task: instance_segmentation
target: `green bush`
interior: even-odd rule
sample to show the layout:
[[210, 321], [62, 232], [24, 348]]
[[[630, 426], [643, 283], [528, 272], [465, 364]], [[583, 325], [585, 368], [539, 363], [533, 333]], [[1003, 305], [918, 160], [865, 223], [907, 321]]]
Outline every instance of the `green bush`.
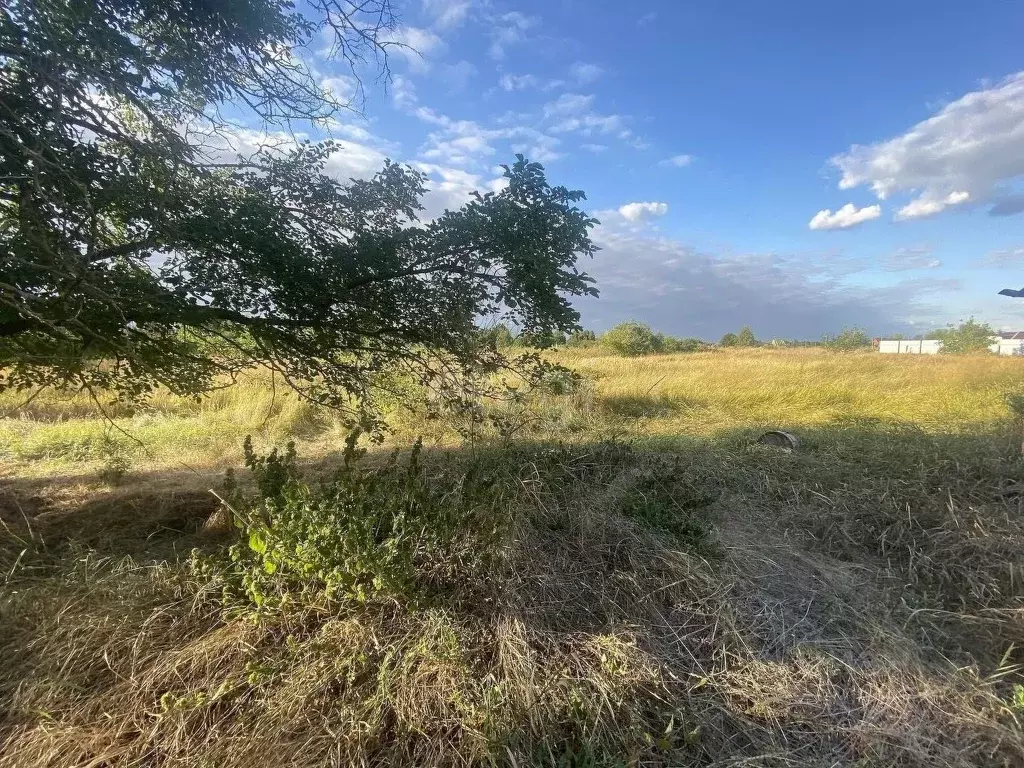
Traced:
[[582, 329], [571, 334], [567, 340], [566, 345], [570, 347], [584, 347], [594, 345], [597, 341], [597, 336], [593, 330]]
[[662, 343], [662, 347], [661, 351], [668, 353], [689, 353], [703, 351], [709, 346], [700, 339], [694, 338], [681, 338], [669, 336], [665, 336]]
[[834, 351], [853, 351], [870, 347], [872, 342], [870, 338], [863, 329], [855, 327], [846, 327], [837, 335], [827, 335], [823, 336], [822, 344], [828, 349]]
[[725, 347], [734, 347], [738, 345], [738, 339], [737, 334], [730, 332], [725, 334], [724, 334], [719, 343], [720, 346]]
[[421, 444], [417, 442], [401, 466], [397, 450], [381, 467], [366, 469], [359, 463], [365, 451], [355, 447], [359, 432], [353, 432], [346, 441], [342, 465], [329, 481], [315, 485], [305, 482], [298, 471], [293, 443], [281, 454], [275, 449], [265, 456], [255, 454], [248, 438], [245, 444], [245, 462], [255, 479], [256, 495], [245, 497], [229, 479], [230, 506], [243, 539], [229, 549], [230, 561], [220, 574], [228, 591], [240, 592], [259, 607], [278, 607], [297, 595], [314, 600], [366, 602], [399, 598], [413, 604], [433, 588], [442, 589], [449, 579], [463, 580], [471, 570], [486, 568], [493, 558], [504, 523], [493, 511], [490, 475], [473, 469], [425, 478], [420, 459]]
[[744, 326], [737, 336], [737, 340], [736, 345], [743, 347], [751, 347], [757, 345], [757, 341], [750, 326]]
[[972, 317], [957, 326], [949, 325], [946, 329], [937, 331], [934, 335], [942, 341], [941, 353], [946, 354], [963, 354], [976, 352], [987, 351], [993, 342], [991, 338], [997, 334], [987, 323], [979, 323]]
[[658, 351], [658, 336], [645, 324], [633, 321], [628, 321], [615, 326], [602, 335], [600, 340], [602, 344], [618, 354], [631, 357], [652, 354]]

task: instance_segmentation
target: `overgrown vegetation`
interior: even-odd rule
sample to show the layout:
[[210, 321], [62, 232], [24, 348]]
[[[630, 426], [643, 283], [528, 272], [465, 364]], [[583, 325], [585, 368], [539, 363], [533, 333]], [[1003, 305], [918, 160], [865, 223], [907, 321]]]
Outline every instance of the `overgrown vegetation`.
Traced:
[[855, 327], [846, 327], [839, 334], [823, 336], [822, 346], [832, 351], [847, 352], [867, 349], [871, 348], [872, 343], [871, 339], [863, 329]]
[[[226, 509], [241, 532], [242, 541], [229, 549], [230, 563], [220, 570], [212, 561], [200, 561], [200, 573], [215, 573], [226, 589], [245, 596], [258, 608], [286, 608], [291, 601], [332, 604], [352, 601], [360, 604], [398, 600], [417, 605], [423, 592], [446, 596], [457, 586], [450, 579], [482, 578], [493, 564], [495, 543], [508, 520], [495, 514], [494, 477], [475, 464], [453, 474], [426, 476], [420, 461], [421, 444], [417, 442], [400, 468], [397, 450], [377, 468], [364, 469], [360, 463], [366, 449], [356, 447], [359, 431], [347, 436], [340, 466], [326, 479], [314, 484], [304, 481], [297, 466], [294, 442], [281, 454], [276, 448], [264, 457], [255, 453], [248, 438], [244, 444], [245, 465], [251, 472], [256, 493], [248, 496], [231, 483]], [[427, 583], [417, 584], [419, 573], [425, 573]]]
[[939, 329], [935, 331], [932, 337], [942, 341], [941, 353], [946, 354], [967, 354], [987, 351], [992, 344], [992, 340], [996, 333], [987, 323], [980, 323], [972, 317], [958, 325], [951, 324], [944, 329]]
[[681, 338], [669, 336], [653, 330], [645, 324], [633, 321], [627, 321], [612, 328], [600, 336], [600, 343], [609, 350], [623, 356], [634, 357], [652, 354], [665, 354], [704, 351], [712, 347], [697, 338]]
[[[127, 766], [159, 761], [186, 766], [249, 766], [273, 758], [293, 765], [799, 765], [1014, 766], [1024, 760], [1020, 697], [1024, 467], [1014, 403], [1021, 397], [1019, 359], [834, 355], [821, 350], [748, 350], [627, 360], [595, 346], [561, 350], [556, 359], [587, 374], [584, 381], [489, 406], [463, 442], [456, 420], [476, 418], [463, 410], [432, 418], [398, 408], [393, 448], [375, 447], [302, 403], [271, 411], [270, 378], [257, 376], [204, 406], [160, 394], [161, 413], [119, 413], [116, 425], [146, 440], [158, 458], [148, 456], [76, 397], [42, 396], [1, 424], [11, 473], [0, 499], [0, 735], [0, 766]], [[231, 475], [182, 471], [172, 458], [204, 422], [219, 423], [218, 409], [239, 421], [234, 431], [211, 430], [217, 450], [193, 446], [190, 463], [205, 471], [212, 457], [235, 456], [242, 429], [266, 426], [245, 449], [247, 468]], [[802, 447], [791, 454], [753, 442], [767, 425], [798, 433]], [[95, 429], [96, 457], [84, 465], [72, 457], [87, 429]], [[118, 454], [131, 463], [114, 484], [100, 475]]]

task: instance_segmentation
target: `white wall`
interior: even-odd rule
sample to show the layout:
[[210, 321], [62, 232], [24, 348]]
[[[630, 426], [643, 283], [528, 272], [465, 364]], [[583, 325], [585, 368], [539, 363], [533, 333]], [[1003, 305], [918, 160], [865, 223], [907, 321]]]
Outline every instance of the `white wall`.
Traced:
[[1000, 339], [990, 346], [990, 350], [1000, 355], [1015, 356], [1020, 355], [1024, 355], [1024, 340], [1014, 339]]
[[880, 340], [878, 350], [881, 353], [896, 354], [937, 354], [941, 349], [943, 343], [939, 340]]

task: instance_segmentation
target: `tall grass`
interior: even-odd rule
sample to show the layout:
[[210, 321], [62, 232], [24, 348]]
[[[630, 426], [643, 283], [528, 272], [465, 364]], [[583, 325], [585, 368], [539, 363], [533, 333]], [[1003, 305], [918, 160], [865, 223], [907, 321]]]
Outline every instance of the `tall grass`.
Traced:
[[[536, 395], [526, 404], [490, 404], [490, 413], [508, 422], [506, 430], [516, 437], [571, 439], [619, 434], [660, 437], [709, 436], [740, 427], [798, 427], [863, 420], [917, 424], [920, 428], [944, 430], [996, 424], [1008, 417], [1006, 394], [1024, 391], [1024, 360], [991, 356], [901, 356], [866, 353], [836, 354], [817, 349], [739, 349], [720, 352], [621, 358], [593, 348], [559, 350], [550, 357], [584, 374], [588, 381], [571, 396]], [[25, 398], [9, 392], [0, 397], [0, 458], [18, 464], [21, 472], [50, 473], [67, 466], [101, 468], [113, 450], [129, 457], [134, 467], [168, 467], [237, 463], [242, 439], [251, 433], [259, 446], [296, 438], [310, 454], [338, 448], [345, 430], [332, 414], [300, 400], [263, 372], [256, 372], [198, 402], [158, 391], [144, 408], [133, 412], [115, 403], [97, 405], [84, 395], [47, 392], [23, 406]], [[397, 409], [391, 419], [399, 444], [422, 435], [435, 444], [457, 445], [460, 424], [427, 419], [414, 410]], [[484, 437], [498, 433], [493, 421], [476, 430]]]
[[[4, 480], [0, 505], [0, 768], [130, 766], [367, 765], [410, 766], [1015, 766], [1024, 764], [1024, 462], [1005, 396], [1024, 387], [1024, 361], [991, 357], [892, 357], [804, 350], [740, 350], [624, 360], [589, 349], [553, 355], [587, 375], [571, 392], [542, 391], [515, 403], [490, 404], [482, 425], [395, 411], [394, 445], [424, 433], [434, 448], [390, 462], [372, 456], [366, 476], [337, 465], [343, 430], [329, 415], [272, 392], [269, 380], [257, 374], [199, 404], [159, 394], [143, 412], [108, 411], [113, 424], [144, 443], [141, 449], [80, 398], [46, 394], [21, 410], [9, 395], [3, 400]], [[287, 465], [305, 476], [274, 485], [275, 464], [256, 482], [219, 490], [244, 528], [214, 535], [204, 522], [218, 506], [209, 475], [173, 474], [176, 461], [204, 468], [238, 463], [241, 437], [251, 431], [264, 446], [293, 437], [312, 464]], [[752, 438], [768, 426], [795, 430], [803, 440], [795, 453], [759, 445]], [[117, 489], [84, 482], [80, 475], [100, 472], [125, 451], [130, 468]]]

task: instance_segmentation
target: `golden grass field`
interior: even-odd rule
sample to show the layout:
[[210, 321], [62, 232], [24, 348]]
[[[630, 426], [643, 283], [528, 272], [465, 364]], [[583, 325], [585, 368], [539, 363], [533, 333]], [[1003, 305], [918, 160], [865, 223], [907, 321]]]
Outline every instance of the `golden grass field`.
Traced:
[[[987, 355], [974, 357], [896, 356], [869, 353], [835, 354], [815, 348], [786, 350], [764, 349], [622, 358], [595, 348], [553, 352], [552, 358], [584, 374], [591, 385], [572, 397], [533, 401], [530, 412], [540, 416], [536, 429], [524, 429], [524, 434], [555, 439], [575, 439], [612, 434], [667, 437], [711, 436], [739, 428], [784, 428], [868, 420], [912, 424], [927, 430], [948, 430], [1004, 423], [1009, 415], [1004, 396], [1024, 389], [1024, 366], [1020, 360]], [[101, 468], [111, 450], [123, 455], [132, 468], [199, 468], [237, 464], [242, 437], [251, 433], [267, 444], [294, 439], [314, 454], [331, 449], [345, 432], [330, 416], [297, 399], [280, 385], [273, 389], [268, 376], [256, 372], [198, 402], [158, 392], [145, 408], [132, 413], [117, 403], [102, 404], [109, 419], [102, 418], [88, 396], [46, 392], [24, 407], [25, 396], [11, 393], [0, 396], [0, 456], [10, 471], [20, 475], [41, 475]], [[399, 445], [416, 436], [425, 434], [428, 444], [450, 445], [459, 438], [453, 432], [404, 412], [393, 415]]]
[[[485, 570], [473, 565], [474, 537], [422, 563], [413, 592], [358, 604], [293, 595], [288, 607], [264, 611], [231, 599], [215, 566], [236, 534], [203, 532], [225, 468], [238, 466], [246, 434], [262, 449], [294, 439], [312, 477], [335, 462], [347, 431], [332, 417], [297, 400], [257, 372], [197, 403], [159, 393], [142, 409], [105, 405], [106, 419], [87, 398], [61, 393], [0, 397], [0, 766], [218, 766], [287, 765], [618, 766], [1024, 766], [1024, 477], [1019, 430], [1005, 397], [1024, 392], [1024, 360], [991, 356], [888, 356], [807, 349], [756, 349], [621, 359], [594, 348], [550, 353], [585, 377], [570, 395], [537, 394], [524, 403], [490, 406], [511, 427], [512, 439], [499, 439], [485, 422], [468, 445], [450, 423], [396, 408], [385, 450], [424, 437], [431, 481], [442, 484], [471, 464], [497, 479], [477, 512], [495, 516], [500, 539]], [[764, 429], [787, 429], [802, 438], [792, 454], [754, 444]]]

